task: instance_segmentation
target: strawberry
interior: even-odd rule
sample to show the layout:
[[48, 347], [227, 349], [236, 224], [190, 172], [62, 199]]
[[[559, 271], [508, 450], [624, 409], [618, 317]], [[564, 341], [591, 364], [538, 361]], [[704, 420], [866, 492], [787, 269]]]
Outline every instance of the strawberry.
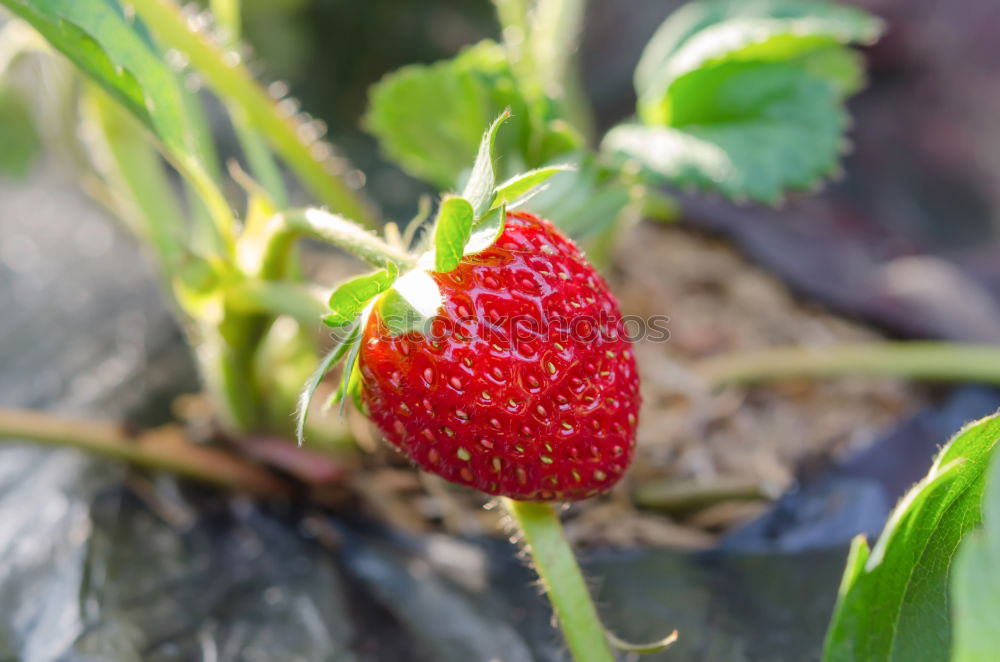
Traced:
[[618, 481], [632, 458], [640, 397], [637, 370], [629, 342], [623, 336], [618, 304], [604, 281], [573, 244], [549, 222], [525, 213], [508, 213], [503, 233], [489, 249], [464, 257], [451, 273], [431, 273], [444, 299], [430, 333], [392, 334], [377, 306], [369, 317], [360, 342], [361, 397], [370, 415], [387, 440], [425, 470], [487, 493], [522, 500], [578, 500], [606, 491]]
[[621, 478], [633, 455], [640, 395], [635, 360], [623, 329], [618, 305], [608, 286], [573, 243], [549, 222], [527, 213], [506, 211], [524, 203], [550, 178], [569, 167], [549, 166], [523, 173], [497, 185], [493, 173], [495, 135], [509, 113], [503, 113], [487, 130], [462, 194], [443, 196], [431, 231], [418, 255], [405, 254], [356, 228], [334, 231], [340, 221], [327, 214], [316, 218], [327, 234], [334, 233], [382, 269], [344, 282], [331, 294], [326, 324], [351, 328], [318, 367], [300, 399], [298, 434], [301, 443], [309, 402], [326, 374], [339, 360], [346, 359], [341, 386], [334, 398], [343, 404], [350, 398], [372, 419], [389, 442], [422, 468], [459, 484], [520, 500], [578, 500], [607, 491]]

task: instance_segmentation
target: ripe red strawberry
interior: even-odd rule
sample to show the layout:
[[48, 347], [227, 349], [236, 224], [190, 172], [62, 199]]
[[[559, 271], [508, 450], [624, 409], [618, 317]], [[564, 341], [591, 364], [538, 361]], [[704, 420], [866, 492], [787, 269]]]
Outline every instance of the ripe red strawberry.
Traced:
[[618, 304], [604, 281], [571, 241], [549, 222], [525, 213], [510, 213], [501, 236], [488, 249], [463, 257], [453, 272], [431, 274], [444, 296], [430, 335], [414, 332], [392, 336], [376, 304], [363, 333], [358, 361], [362, 378], [361, 397], [370, 415], [387, 439], [425, 470], [488, 493], [523, 500], [580, 500], [608, 490], [619, 480], [632, 458], [640, 396], [635, 359], [623, 332]]

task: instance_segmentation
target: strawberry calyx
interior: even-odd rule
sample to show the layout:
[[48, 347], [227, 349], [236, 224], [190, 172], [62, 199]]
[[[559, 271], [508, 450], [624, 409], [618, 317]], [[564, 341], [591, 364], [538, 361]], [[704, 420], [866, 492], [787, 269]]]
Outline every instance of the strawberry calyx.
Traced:
[[[570, 165], [552, 165], [524, 172], [497, 185], [495, 169], [495, 139], [500, 128], [511, 115], [508, 108], [498, 116], [483, 135], [479, 150], [461, 195], [447, 194], [442, 197], [430, 233], [416, 252], [416, 267], [401, 274], [401, 269], [411, 265], [387, 260], [383, 269], [347, 280], [334, 289], [328, 301], [330, 312], [322, 319], [329, 327], [347, 329], [330, 353], [323, 359], [300, 397], [297, 419], [298, 441], [302, 445], [308, 408], [323, 378], [340, 362], [344, 362], [341, 384], [326, 406], [340, 403], [341, 411], [349, 395], [363, 412], [359, 396], [360, 376], [357, 361], [362, 332], [372, 312], [378, 307], [392, 334], [401, 335], [412, 332], [427, 333], [443, 302], [443, 296], [430, 273], [447, 273], [456, 269], [463, 258], [490, 248], [503, 233], [508, 210], [518, 207], [544, 189], [546, 181], [555, 174], [572, 169]], [[422, 213], [411, 223], [422, 224]]]

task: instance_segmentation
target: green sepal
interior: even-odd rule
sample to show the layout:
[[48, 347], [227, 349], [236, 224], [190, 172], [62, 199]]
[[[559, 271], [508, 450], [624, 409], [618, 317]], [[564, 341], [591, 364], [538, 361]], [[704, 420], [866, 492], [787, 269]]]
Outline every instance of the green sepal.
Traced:
[[[343, 417], [346, 400], [345, 394], [350, 394], [357, 404], [360, 402], [360, 370], [358, 364], [358, 359], [361, 343], [360, 333], [358, 337], [351, 343], [343, 369], [342, 374], [341, 385], [338, 390], [339, 398], [339, 415]], [[363, 319], [359, 328], [365, 323], [366, 319]], [[363, 318], [367, 318], [366, 314]]]
[[469, 238], [464, 247], [464, 256], [480, 252], [493, 245], [497, 240], [504, 230], [507, 211], [507, 205], [502, 203], [499, 207], [493, 208], [473, 226]]
[[446, 273], [456, 269], [463, 255], [463, 249], [469, 240], [474, 220], [474, 212], [472, 204], [467, 200], [460, 197], [448, 196], [443, 199], [439, 208], [433, 231], [434, 261], [434, 270], [441, 273]]
[[330, 371], [344, 356], [349, 350], [359, 345], [361, 325], [357, 324], [344, 337], [340, 339], [330, 352], [324, 357], [308, 381], [305, 388], [299, 398], [296, 413], [296, 438], [299, 446], [303, 445], [305, 427], [309, 408], [316, 391], [324, 378]]
[[443, 297], [437, 284], [427, 272], [419, 269], [410, 272], [399, 279], [394, 286], [379, 301], [381, 319], [392, 335], [404, 335], [411, 332], [429, 334], [431, 323], [443, 304]]
[[462, 193], [461, 197], [466, 199], [472, 206], [476, 217], [480, 216], [489, 209], [494, 192], [495, 182], [494, 160], [495, 156], [494, 149], [497, 133], [501, 125], [510, 118], [511, 112], [508, 107], [495, 119], [483, 136], [471, 173]]
[[332, 327], [344, 326], [353, 322], [373, 298], [389, 289], [397, 279], [398, 273], [398, 267], [394, 263], [389, 262], [384, 269], [348, 280], [335, 289], [330, 298], [329, 303], [332, 312], [323, 319], [324, 323]]
[[[493, 168], [494, 148], [499, 128], [510, 116], [509, 108], [495, 120], [483, 135], [479, 151], [470, 179], [461, 196], [446, 196], [442, 199], [432, 231], [431, 249], [422, 260], [423, 267], [439, 273], [446, 273], [456, 269], [463, 256], [479, 252], [493, 244], [502, 233], [507, 208], [522, 203], [544, 189], [545, 182], [558, 173], [575, 170], [572, 165], [564, 164], [550, 165], [517, 175], [497, 186]], [[403, 313], [408, 306], [394, 297], [388, 305], [398, 307], [402, 318], [414, 317]], [[422, 323], [406, 321], [399, 326], [411, 330]]]
[[491, 204], [491, 210], [504, 205], [510, 208], [515, 208], [543, 190], [543, 184], [553, 176], [561, 172], [573, 171], [577, 168], [570, 164], [558, 164], [535, 169], [515, 176], [496, 187]]

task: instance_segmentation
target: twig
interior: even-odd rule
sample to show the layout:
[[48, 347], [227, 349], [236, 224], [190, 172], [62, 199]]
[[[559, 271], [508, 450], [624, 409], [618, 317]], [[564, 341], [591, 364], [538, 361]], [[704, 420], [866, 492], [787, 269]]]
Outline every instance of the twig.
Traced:
[[223, 451], [192, 443], [178, 426], [166, 426], [134, 437], [127, 434], [120, 426], [113, 423], [68, 418], [35, 411], [0, 408], [0, 438], [21, 439], [49, 445], [70, 447], [126, 461], [147, 468], [166, 471], [221, 487], [264, 497], [289, 496], [293, 491], [292, 486], [264, 469]]
[[686, 481], [668, 478], [650, 481], [637, 486], [633, 496], [637, 505], [670, 513], [689, 513], [724, 501], [741, 500], [767, 500], [775, 497], [780, 487], [757, 481], [729, 479], [718, 479], [711, 482]]
[[905, 341], [806, 347], [785, 347], [728, 353], [703, 360], [693, 366], [693, 371], [702, 376], [711, 387], [735, 384], [771, 381], [801, 377], [837, 377], [862, 375], [898, 377], [931, 381], [974, 382], [1000, 385], [1000, 346], [926, 341]]

